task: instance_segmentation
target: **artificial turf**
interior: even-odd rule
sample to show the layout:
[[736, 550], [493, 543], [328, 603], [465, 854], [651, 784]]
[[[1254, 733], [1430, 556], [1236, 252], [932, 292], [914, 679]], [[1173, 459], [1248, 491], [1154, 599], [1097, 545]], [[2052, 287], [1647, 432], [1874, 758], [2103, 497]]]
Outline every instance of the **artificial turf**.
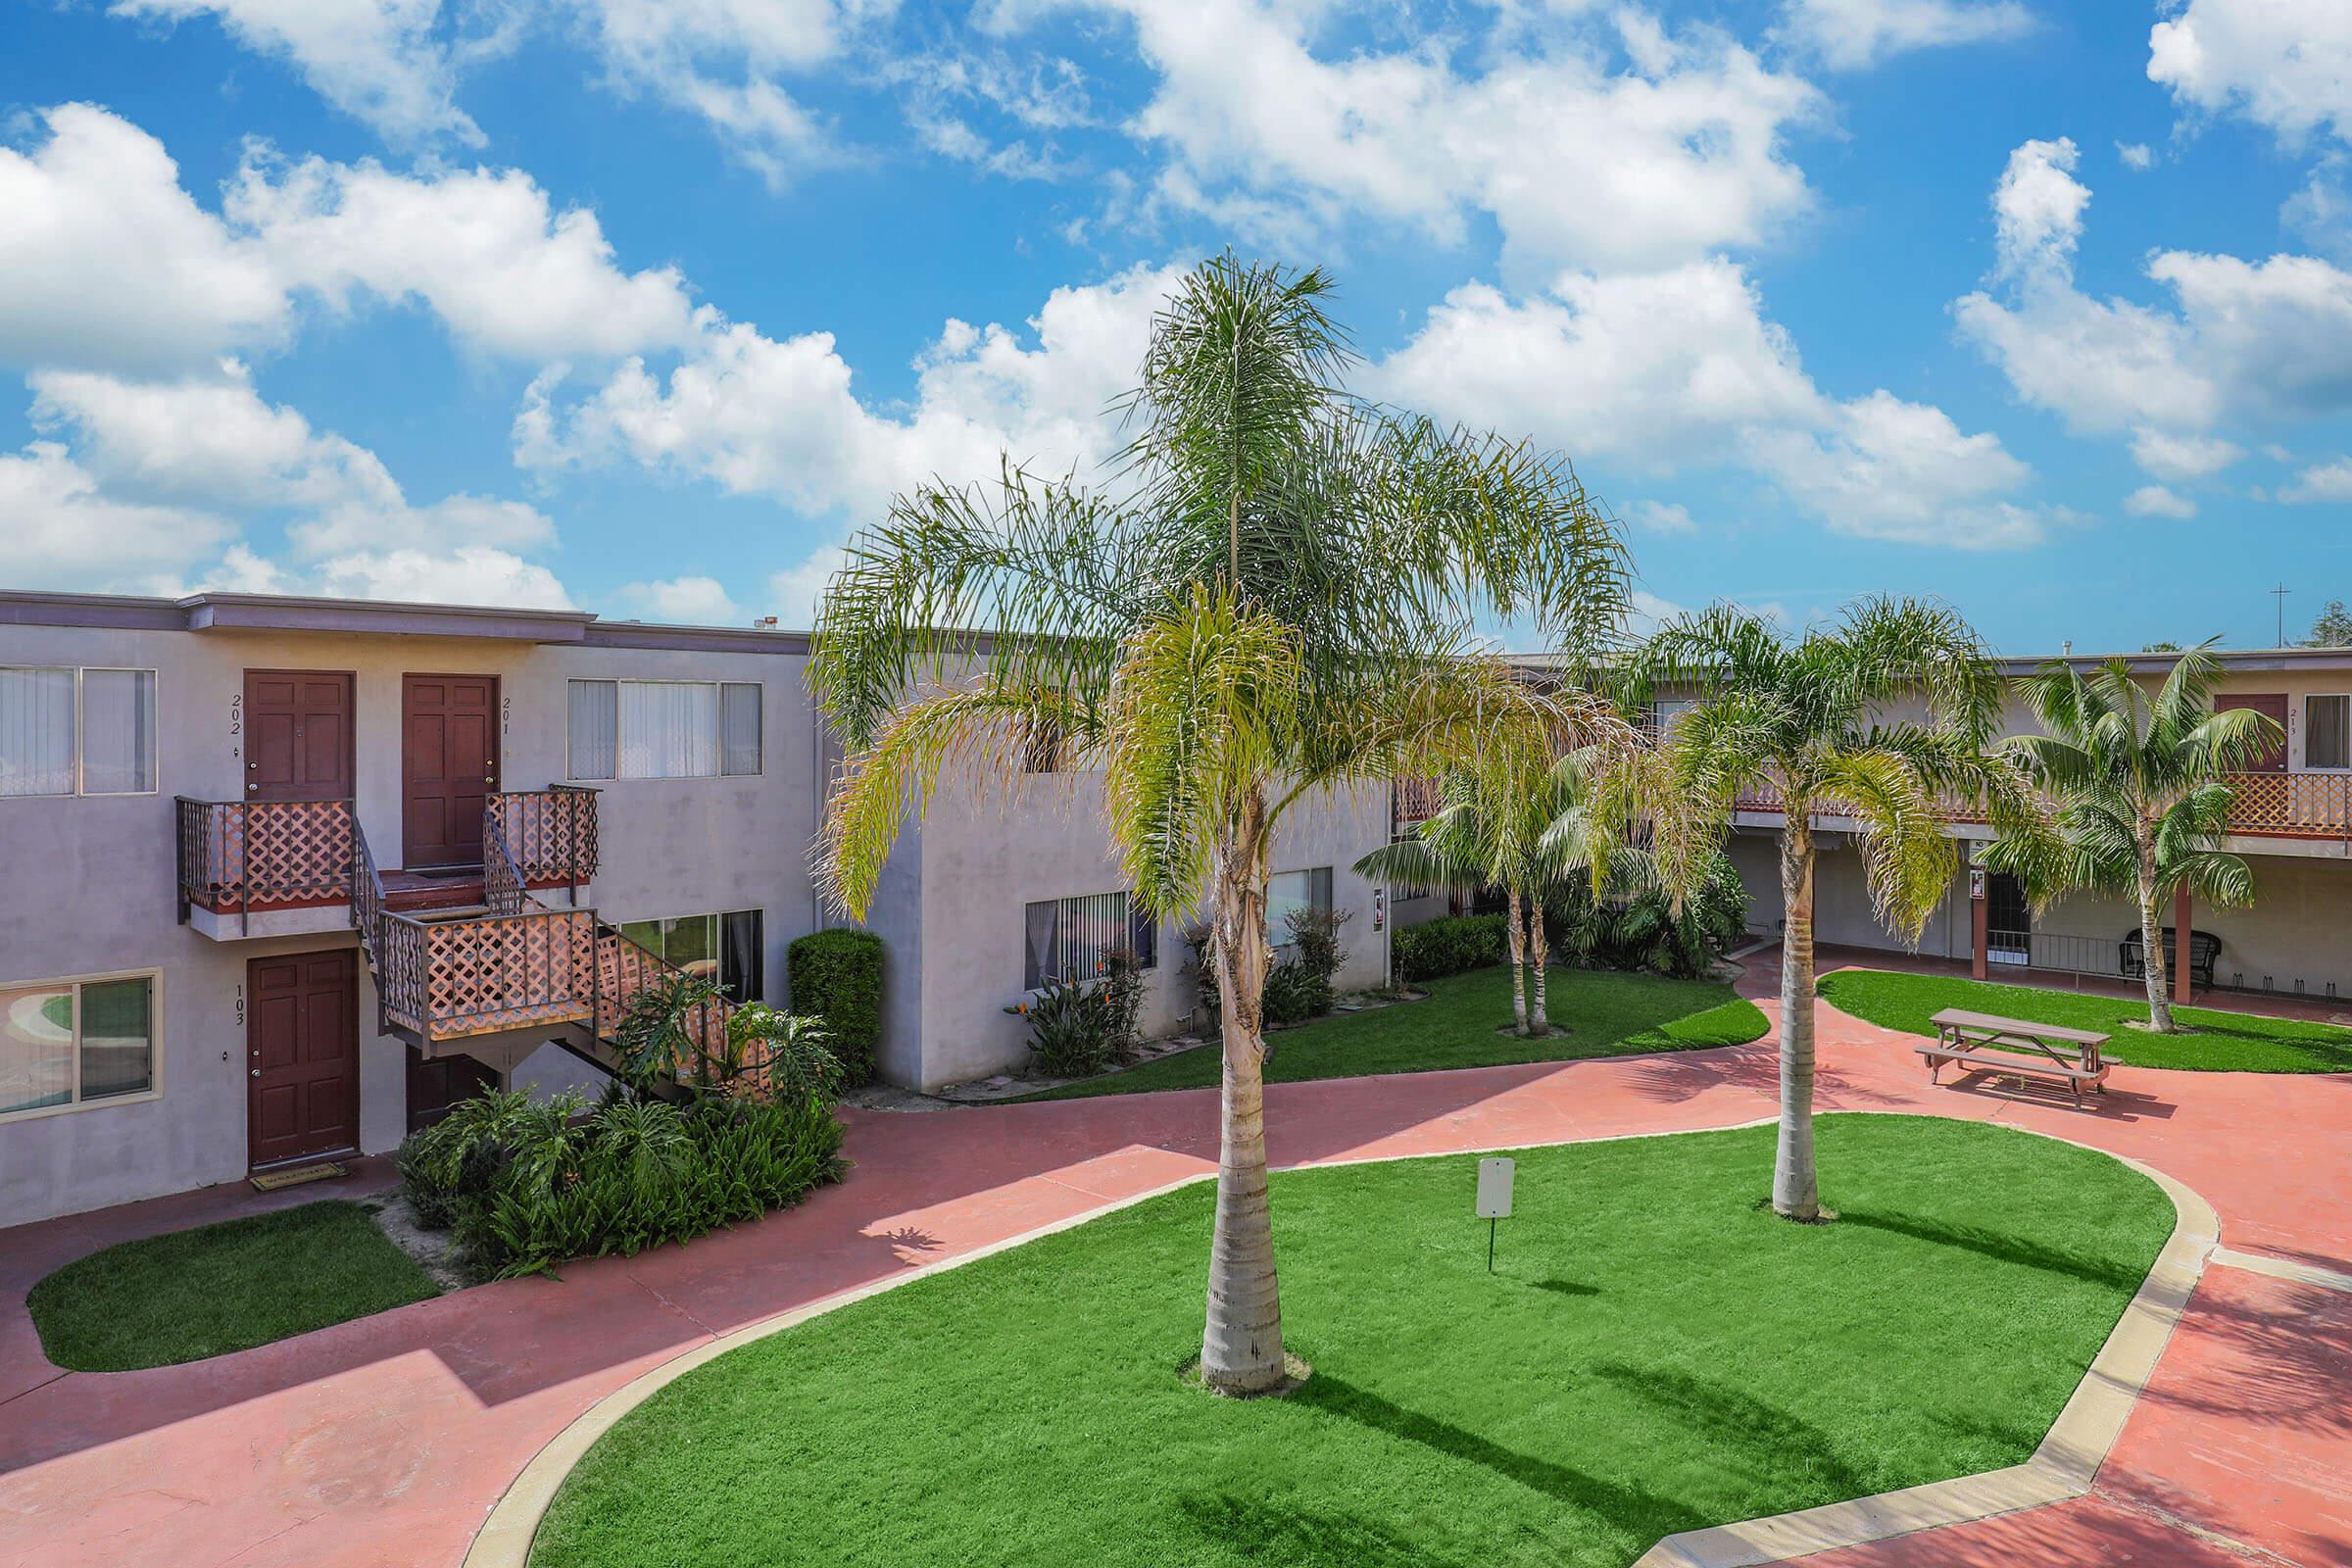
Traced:
[[69, 1263], [32, 1286], [26, 1303], [49, 1361], [77, 1371], [121, 1371], [181, 1363], [243, 1349], [438, 1295], [433, 1282], [354, 1202], [329, 1200], [122, 1243]]
[[2123, 1063], [2174, 1069], [2294, 1073], [2352, 1072], [2352, 1030], [2317, 1023], [2177, 1005], [2174, 1018], [2188, 1033], [2165, 1036], [2127, 1026], [2146, 1022], [2147, 1006], [2143, 1000], [1982, 982], [1953, 977], [1848, 968], [1821, 977], [1818, 994], [1846, 1013], [1888, 1028], [1930, 1037], [1937, 1032], [1930, 1017], [1947, 1006], [2111, 1035], [2101, 1054]]
[[1197, 1391], [1179, 1373], [1199, 1346], [1212, 1189], [1201, 1183], [836, 1310], [720, 1356], [665, 1386], [600, 1439], [564, 1485], [534, 1543], [537, 1568], [825, 1565], [1295, 1565], [1298, 1568], [1562, 1568], [1629, 1564], [1662, 1535], [1996, 1468], [2031, 1455], [2170, 1234], [2175, 1210], [2152, 1182], [2106, 1156], [2001, 1127], [1912, 1117], [1839, 1114], [1819, 1120], [1823, 1197], [1844, 1216], [1836, 1225], [1793, 1226], [1757, 1205], [1769, 1183], [1774, 1132], [1759, 1128], [1525, 1150], [1491, 1275], [1487, 1226], [1471, 1217], [1476, 1155], [1278, 1172], [1272, 1191], [1288, 1342], [1315, 1370], [1289, 1397], [1232, 1402]]
[[[1760, 1038], [1768, 1026], [1762, 1013], [1726, 985], [1623, 972], [1555, 968], [1548, 972], [1548, 1016], [1568, 1033], [1533, 1040], [1495, 1031], [1512, 1021], [1508, 968], [1494, 966], [1425, 983], [1427, 1000], [1349, 1014], [1338, 1014], [1268, 1035], [1273, 1050], [1264, 1072], [1269, 1083], [1698, 1049], [1743, 1043]], [[1220, 1080], [1217, 1051], [1205, 1048], [1159, 1058], [1130, 1070], [1056, 1088], [1026, 1098], [1048, 1100], [1215, 1086]]]

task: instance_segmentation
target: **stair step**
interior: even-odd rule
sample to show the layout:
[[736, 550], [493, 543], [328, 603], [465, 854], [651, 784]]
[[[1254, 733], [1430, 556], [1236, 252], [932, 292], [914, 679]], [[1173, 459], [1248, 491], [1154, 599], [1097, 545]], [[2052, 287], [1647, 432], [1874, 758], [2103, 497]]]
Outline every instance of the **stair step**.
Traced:
[[429, 874], [406, 871], [383, 873], [384, 906], [391, 911], [409, 913], [466, 908], [482, 905], [486, 891], [481, 871], [470, 868], [452, 872]]

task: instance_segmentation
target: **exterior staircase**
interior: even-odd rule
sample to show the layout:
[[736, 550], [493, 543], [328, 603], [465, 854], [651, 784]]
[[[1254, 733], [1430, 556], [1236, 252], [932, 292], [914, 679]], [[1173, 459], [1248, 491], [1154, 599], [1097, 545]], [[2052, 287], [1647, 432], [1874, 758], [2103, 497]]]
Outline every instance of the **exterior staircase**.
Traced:
[[[398, 876], [389, 885], [355, 819], [351, 829], [351, 919], [377, 984], [381, 1031], [414, 1044], [427, 1059], [521, 1039], [557, 1044], [609, 1072], [620, 1064], [619, 1032], [639, 995], [683, 973], [575, 902], [596, 870], [596, 791], [560, 786], [547, 791], [494, 794], [485, 810], [481, 879], [424, 884]], [[724, 1054], [733, 1006], [712, 1000], [686, 1020], [686, 1033], [706, 1054]], [[556, 886], [568, 886], [572, 903], [553, 905], [537, 895]]]

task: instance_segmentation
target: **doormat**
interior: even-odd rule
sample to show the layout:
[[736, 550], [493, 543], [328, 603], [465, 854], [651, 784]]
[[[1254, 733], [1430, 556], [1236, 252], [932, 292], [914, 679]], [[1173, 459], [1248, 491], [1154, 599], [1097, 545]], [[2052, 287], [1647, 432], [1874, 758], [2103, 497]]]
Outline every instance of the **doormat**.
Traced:
[[277, 1168], [254, 1174], [249, 1178], [251, 1186], [258, 1192], [270, 1192], [319, 1180], [349, 1175], [347, 1166], [331, 1161], [320, 1161], [303, 1165]]

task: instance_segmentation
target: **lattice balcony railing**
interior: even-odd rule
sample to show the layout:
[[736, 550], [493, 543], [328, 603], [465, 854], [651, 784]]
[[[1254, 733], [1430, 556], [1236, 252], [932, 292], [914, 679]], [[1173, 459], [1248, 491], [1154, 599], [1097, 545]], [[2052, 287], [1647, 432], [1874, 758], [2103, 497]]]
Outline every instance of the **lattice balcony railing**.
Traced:
[[[2228, 775], [2233, 793], [2230, 820], [2230, 832], [2249, 837], [2352, 838], [2352, 774], [2278, 772], [2252, 772]], [[1777, 812], [1784, 808], [1779, 787], [1763, 784], [1740, 793], [1735, 804], [1740, 810]], [[1938, 814], [1950, 822], [1981, 822], [1986, 819], [1981, 808], [1955, 801], [1940, 808]]]
[[487, 820], [499, 826], [521, 877], [528, 886], [542, 888], [564, 886], [574, 889], [593, 880], [599, 863], [599, 792], [582, 786], [555, 785], [543, 790], [503, 792], [490, 796], [486, 808]]
[[308, 802], [203, 802], [181, 797], [175, 801], [178, 897], [183, 911], [194, 906], [220, 913], [335, 905], [350, 899], [354, 811], [350, 800]]

